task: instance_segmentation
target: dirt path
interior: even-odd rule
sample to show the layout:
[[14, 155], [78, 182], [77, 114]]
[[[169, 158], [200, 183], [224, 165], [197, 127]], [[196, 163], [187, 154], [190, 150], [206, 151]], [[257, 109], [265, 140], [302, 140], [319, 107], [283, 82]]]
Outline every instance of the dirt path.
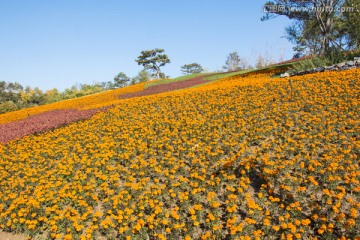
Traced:
[[0, 229], [0, 240], [27, 240], [28, 238], [26, 236], [18, 234], [13, 234], [5, 232], [2, 232]]

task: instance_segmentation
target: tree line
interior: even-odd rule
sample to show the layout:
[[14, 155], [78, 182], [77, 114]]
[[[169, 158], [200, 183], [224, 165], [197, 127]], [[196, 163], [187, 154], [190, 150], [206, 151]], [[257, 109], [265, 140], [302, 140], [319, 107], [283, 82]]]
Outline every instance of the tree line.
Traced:
[[61, 92], [58, 89], [54, 88], [50, 90], [43, 91], [37, 87], [33, 88], [28, 86], [24, 87], [19, 83], [15, 82], [15, 83], [10, 82], [0, 81], [0, 114], [21, 109], [26, 108], [42, 105], [83, 96], [100, 92], [104, 91], [115, 86], [112, 82], [110, 85], [106, 82], [102, 83], [88, 84], [73, 85], [72, 87], [68, 88]]
[[76, 98], [122, 87], [142, 82], [150, 81], [151, 75], [146, 67], [140, 71], [137, 75], [132, 78], [128, 77], [125, 73], [121, 72], [114, 77], [112, 81], [108, 81], [91, 84], [82, 84], [74, 85], [69, 88], [67, 88], [62, 92], [55, 88], [45, 91], [43, 91], [37, 87], [33, 88], [29, 86], [24, 87], [19, 82], [10, 82], [0, 81], [0, 114], [21, 109], [52, 103], [64, 100]]
[[[135, 77], [128, 77], [124, 72], [120, 72], [114, 77], [112, 81], [108, 81], [91, 84], [78, 84], [65, 89], [63, 92], [55, 88], [45, 91], [43, 91], [37, 87], [33, 88], [28, 86], [24, 87], [19, 82], [10, 82], [0, 81], [0, 114], [21, 109], [52, 103], [64, 100], [76, 98], [105, 91], [124, 87], [138, 83], [149, 81], [151, 79], [156, 79], [169, 78], [162, 71], [162, 67], [171, 62], [168, 56], [164, 53], [164, 49], [155, 48], [155, 49], [142, 51], [135, 62], [144, 67]], [[240, 58], [237, 52], [232, 52], [227, 57], [223, 70], [226, 71], [238, 71], [249, 67], [244, 59]], [[183, 74], [197, 74], [205, 72], [204, 68], [198, 63], [194, 62], [194, 63], [185, 64], [179, 68]]]

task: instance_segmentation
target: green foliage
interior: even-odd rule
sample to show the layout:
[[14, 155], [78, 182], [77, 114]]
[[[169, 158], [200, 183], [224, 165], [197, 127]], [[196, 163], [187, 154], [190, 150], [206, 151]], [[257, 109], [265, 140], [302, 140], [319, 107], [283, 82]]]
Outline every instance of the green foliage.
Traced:
[[9, 83], [4, 81], [0, 81], [0, 103], [9, 102], [7, 101], [17, 102], [19, 98], [20, 94], [20, 93], [23, 88], [20, 84], [16, 82], [14, 83]]
[[[261, 20], [267, 20], [280, 15], [285, 16], [294, 21], [293, 25], [286, 29], [287, 37], [295, 45], [294, 49], [297, 57], [309, 53], [328, 57], [332, 58], [332, 55], [337, 52], [346, 50], [359, 49], [360, 29], [360, 0], [334, 0], [330, 1], [314, 0], [305, 1], [291, 0], [273, 0], [268, 2], [263, 6], [267, 13]], [[336, 9], [340, 9], [338, 12]]]
[[61, 101], [62, 99], [61, 93], [55, 88], [52, 89], [47, 91], [46, 90], [45, 98], [44, 96], [45, 100], [44, 98], [45, 103], [51, 103]]
[[215, 74], [205, 77], [204, 76], [204, 80], [212, 81], [216, 81], [216, 80], [228, 77], [237, 75], [247, 73], [251, 71], [252, 70], [241, 70], [239, 71], [227, 73], [221, 73]]
[[138, 65], [142, 65], [145, 69], [153, 71], [153, 77], [157, 78], [157, 79], [161, 78], [165, 78], [165, 75], [161, 72], [160, 68], [171, 62], [167, 55], [166, 54], [162, 54], [164, 51], [164, 49], [154, 48], [156, 49], [141, 51], [141, 54], [136, 61]]
[[111, 82], [102, 82], [104, 83], [86, 84], [81, 84], [78, 86], [74, 85], [70, 88], [66, 88], [63, 93], [59, 94], [61, 95], [61, 99], [60, 100], [66, 99], [70, 99], [80, 97], [97, 93], [110, 89], [114, 89], [116, 88], [115, 83]]
[[349, 52], [342, 52], [338, 51], [335, 49], [332, 50], [328, 56], [324, 57], [318, 56], [313, 56], [313, 57], [293, 64], [293, 69], [297, 72], [314, 68], [320, 67], [329, 66], [342, 62], [346, 61], [351, 60], [356, 56], [359, 56], [359, 51]]
[[126, 86], [128, 82], [130, 82], [131, 79], [125, 74], [125, 73], [121, 72], [119, 74], [114, 77], [114, 84], [115, 88], [119, 88], [124, 87]]
[[44, 93], [37, 87], [36, 87], [32, 90], [31, 94], [30, 99], [29, 101], [33, 104], [36, 105], [41, 105], [45, 103], [44, 101], [45, 101]]
[[316, 57], [312, 57], [314, 58], [304, 60], [295, 64], [293, 70], [296, 72], [302, 71], [323, 66], [331, 65], [332, 61], [330, 59], [326, 58]]
[[353, 11], [345, 11], [343, 14], [343, 21], [341, 25], [343, 31], [346, 35], [345, 37], [348, 45], [352, 48], [355, 49], [360, 49], [360, 0], [349, 0], [345, 2], [344, 7], [349, 8], [353, 8]]
[[[188, 80], [199, 76], [203, 76], [203, 79], [207, 81], [216, 81], [216, 80], [232, 76], [248, 73], [252, 72], [257, 70], [251, 69], [253, 68], [245, 70], [235, 71], [237, 72], [223, 73], [210, 73], [190, 74], [176, 78], [172, 79], [167, 79], [151, 82], [145, 85], [145, 88], [162, 84], [165, 84], [175, 82]], [[200, 84], [193, 87], [191, 88], [195, 88], [204, 84]], [[208, 83], [203, 83], [206, 84]]]
[[359, 57], [360, 55], [360, 49], [355, 49], [357, 50], [350, 51], [343, 53], [346, 59], [349, 60], [353, 60], [355, 56], [356, 57]]
[[16, 110], [60, 101], [84, 96], [97, 93], [111, 89], [115, 89], [115, 84], [113, 81], [91, 84], [81, 84], [78, 86], [74, 85], [70, 88], [66, 88], [63, 92], [59, 92], [56, 88], [49, 90], [44, 93], [43, 91], [36, 87], [32, 89], [32, 88], [28, 86], [24, 89], [19, 83], [9, 83], [4, 81], [0, 81], [0, 113], [4, 113]]
[[18, 109], [17, 105], [13, 102], [12, 101], [9, 101], [5, 102], [1, 102], [0, 105], [0, 114], [12, 111], [14, 111]]
[[146, 69], [142, 69], [137, 75], [138, 76], [133, 77], [131, 80], [131, 85], [138, 83], [146, 82], [150, 80], [150, 75]]
[[286, 37], [289, 41], [295, 45], [293, 48], [296, 54], [293, 56], [298, 58], [307, 54], [308, 53], [319, 53], [321, 48], [321, 38], [316, 21], [312, 20], [307, 20], [305, 21], [296, 21], [290, 26], [285, 29], [286, 33]]
[[190, 64], [186, 64], [182, 66], [181, 65], [181, 70], [183, 74], [195, 74], [199, 73], [204, 72], [204, 70], [200, 64], [196, 63], [192, 63]]

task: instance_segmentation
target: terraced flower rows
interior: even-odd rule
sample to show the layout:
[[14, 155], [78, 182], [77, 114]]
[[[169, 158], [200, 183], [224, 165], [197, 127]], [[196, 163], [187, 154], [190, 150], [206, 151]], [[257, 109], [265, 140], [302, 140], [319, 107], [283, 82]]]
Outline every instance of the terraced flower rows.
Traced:
[[25, 119], [13, 122], [2, 124], [0, 124], [0, 143], [6, 143], [12, 140], [24, 137], [31, 134], [44, 132], [56, 128], [75, 122], [75, 121], [88, 119], [95, 114], [101, 111], [105, 111], [105, 108], [101, 109], [77, 110], [72, 109], [54, 110], [41, 113], [34, 116], [31, 116]]
[[175, 82], [171, 82], [169, 83], [152, 86], [149, 87], [141, 91], [124, 94], [119, 97], [121, 99], [131, 98], [136, 97], [145, 96], [162, 93], [192, 87], [197, 85], [202, 84], [209, 82], [210, 81], [203, 80], [206, 75], [204, 76], [200, 76], [192, 78], [187, 80]]
[[197, 88], [132, 99], [123, 99], [122, 103], [107, 111], [94, 115], [91, 119], [35, 136], [31, 136], [0, 146], [0, 228], [8, 232], [20, 232], [32, 236], [40, 234], [50, 239], [98, 239], [102, 236], [111, 239], [261, 239], [353, 239], [359, 236], [360, 221], [359, 116], [359, 69], [343, 72], [324, 73], [286, 79], [271, 79], [264, 75], [251, 75], [244, 78], [236, 76]]
[[123, 94], [139, 91], [143, 90], [145, 83], [142, 83], [131, 86], [125, 88], [121, 88], [100, 93], [73, 99], [63, 101], [31, 108], [22, 109], [18, 111], [11, 112], [0, 115], [0, 124], [8, 123], [17, 121], [25, 119], [31, 116], [34, 116], [45, 112], [57, 110], [70, 109], [82, 110], [95, 109], [106, 107], [119, 103], [119, 97]]
[[[185, 81], [163, 84], [154, 86], [144, 89], [144, 83], [124, 88], [93, 95], [78, 99], [74, 99], [54, 104], [50, 104], [46, 106], [42, 106], [2, 115], [0, 115], [0, 120], [4, 121], [4, 123], [0, 123], [0, 143], [6, 143], [12, 140], [26, 136], [30, 134], [40, 133], [49, 130], [80, 120], [88, 119], [96, 113], [104, 110], [119, 103], [119, 99], [123, 99], [150, 95], [187, 88], [208, 82], [200, 76]], [[28, 114], [26, 119], [21, 119], [25, 117], [25, 114]], [[16, 120], [12, 122], [6, 122], [11, 120]]]

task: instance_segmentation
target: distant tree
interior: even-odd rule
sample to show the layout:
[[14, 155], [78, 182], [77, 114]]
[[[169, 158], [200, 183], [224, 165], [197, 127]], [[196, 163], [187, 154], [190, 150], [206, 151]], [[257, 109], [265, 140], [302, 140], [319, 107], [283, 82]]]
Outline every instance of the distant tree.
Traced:
[[[24, 90], [20, 83], [15, 83], [0, 81], [0, 113], [3, 113], [20, 109], [49, 103], [56, 102], [66, 99], [70, 99], [100, 92], [106, 90], [115, 88], [115, 82], [112, 81], [99, 83], [89, 84], [74, 84], [71, 88], [66, 88], [63, 92], [59, 92], [56, 88], [49, 90], [45, 92], [36, 87], [33, 89], [27, 85]], [[122, 76], [120, 74], [120, 79]]]
[[77, 97], [84, 96], [101, 92], [105, 90], [101, 85], [100, 83], [94, 83], [92, 84], [80, 84], [78, 88], [78, 91], [76, 95]]
[[129, 85], [134, 85], [138, 82], [137, 81], [136, 77], [133, 77], [130, 82]]
[[18, 108], [16, 104], [14, 102], [10, 101], [5, 101], [7, 102], [0, 102], [0, 114], [8, 112], [17, 110]]
[[59, 91], [57, 90], [59, 89], [54, 88], [53, 89], [46, 91], [45, 95], [44, 99], [45, 97], [45, 103], [50, 103], [57, 102], [62, 100], [62, 97]]
[[0, 102], [5, 102], [6, 100], [6, 94], [5, 96], [6, 90], [6, 84], [8, 84], [4, 81], [0, 81]]
[[165, 76], [161, 71], [160, 68], [164, 66], [169, 63], [170, 63], [170, 60], [166, 54], [161, 54], [165, 51], [163, 49], [156, 48], [152, 50], [147, 50], [141, 51], [141, 54], [136, 61], [138, 65], [142, 65], [145, 69], [153, 71], [153, 77], [157, 78], [157, 79], [166, 77]]
[[31, 93], [32, 90], [30, 86], [26, 86], [24, 90], [20, 92], [20, 98], [23, 103], [30, 103]]
[[130, 84], [133, 85], [137, 83], [146, 82], [150, 80], [150, 76], [149, 72], [145, 69], [142, 69], [136, 76], [132, 78]]
[[183, 73], [184, 74], [194, 74], [204, 72], [204, 70], [200, 64], [196, 63], [192, 63], [190, 64], [186, 64], [182, 66], [181, 65], [181, 70]]
[[118, 88], [126, 86], [129, 81], [130, 83], [130, 79], [125, 73], [121, 72], [119, 74], [114, 77], [114, 83], [116, 88]]
[[41, 105], [47, 103], [48, 103], [48, 101], [44, 92], [37, 87], [36, 87], [33, 89], [28, 86], [25, 89], [20, 91], [19, 94], [20, 104], [17, 105], [22, 108], [25, 107], [27, 107]]
[[21, 91], [23, 90], [23, 86], [20, 84], [16, 82], [13, 83], [11, 82], [0, 81], [0, 102], [6, 102], [10, 101], [14, 103], [16, 103], [20, 101], [21, 100], [20, 95]]
[[246, 66], [248, 67], [246, 69], [248, 70], [252, 70], [256, 68], [252, 65], [250, 64]]
[[249, 65], [248, 60], [245, 58], [240, 58], [240, 62], [239, 67], [240, 70], [250, 69], [251, 67], [251, 65]]
[[69, 88], [65, 88], [65, 89], [62, 93], [62, 95], [61, 93], [63, 99], [68, 99], [75, 98], [78, 91], [77, 87], [75, 86], [77, 85], [74, 85]]
[[233, 71], [240, 70], [240, 66], [241, 60], [237, 52], [231, 52], [227, 57], [227, 59], [224, 66], [222, 67], [227, 71]]
[[108, 81], [106, 82], [102, 82], [100, 83], [100, 87], [105, 90], [109, 90], [114, 89], [116, 88], [114, 82], [112, 81]]
[[45, 98], [45, 96], [43, 92], [37, 87], [35, 87], [31, 92], [30, 103], [36, 105], [40, 105], [44, 104]]
[[269, 65], [269, 63], [267, 59], [263, 56], [260, 53], [257, 57], [255, 67], [257, 68], [255, 69], [260, 69], [265, 67]]

